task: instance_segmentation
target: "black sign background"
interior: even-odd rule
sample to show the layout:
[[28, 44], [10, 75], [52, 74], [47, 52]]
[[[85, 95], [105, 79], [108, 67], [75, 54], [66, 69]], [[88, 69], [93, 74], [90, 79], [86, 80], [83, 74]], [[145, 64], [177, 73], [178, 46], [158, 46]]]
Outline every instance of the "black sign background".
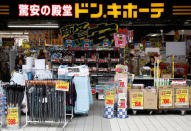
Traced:
[[[156, 19], [157, 20], [164, 19], [181, 18], [179, 17], [186, 18], [190, 18], [191, 15], [185, 16], [173, 16], [172, 13], [172, 7], [175, 5], [190, 5], [191, 7], [191, 0], [127, 0], [87, 0], [89, 1], [85, 0], [81, 1], [82, 0], [47, 0], [8, 0], [4, 1], [0, 0], [0, 5], [9, 5], [10, 7], [10, 15], [8, 16], [4, 15], [6, 16], [1, 15], [0, 17], [4, 19], [8, 19], [6, 18], [13, 19], [38, 19], [53, 19], [65, 21], [81, 21], [88, 20], [92, 21], [105, 20], [113, 21], [118, 20], [123, 18], [119, 17], [118, 19], [114, 19], [112, 16], [105, 18], [107, 19], [102, 18], [94, 19], [90, 19], [89, 14], [85, 15], [85, 14], [80, 15], [80, 19], [74, 18], [74, 3], [85, 3], [83, 2], [90, 3], [101, 3], [104, 5], [103, 9], [103, 14], [106, 14], [107, 10], [107, 5], [111, 4], [112, 3], [116, 3], [120, 5], [123, 5], [131, 2], [134, 4], [138, 5], [138, 7], [144, 8], [148, 8], [152, 2], [159, 3], [164, 3], [165, 5], [165, 11], [161, 17], [160, 19]], [[46, 17], [47, 16], [33, 17], [19, 17], [18, 15], [19, 13], [18, 8], [18, 4], [37, 4], [44, 5], [59, 4], [63, 5], [64, 4], [72, 4], [73, 6], [73, 17], [54, 17], [50, 16]], [[154, 20], [149, 18], [149, 14], [144, 14], [140, 16], [138, 16], [138, 19], [142, 20], [146, 19], [151, 21]], [[89, 13], [95, 13], [94, 10], [90, 10], [93, 11]], [[129, 20], [127, 19], [126, 19], [124, 20]]]

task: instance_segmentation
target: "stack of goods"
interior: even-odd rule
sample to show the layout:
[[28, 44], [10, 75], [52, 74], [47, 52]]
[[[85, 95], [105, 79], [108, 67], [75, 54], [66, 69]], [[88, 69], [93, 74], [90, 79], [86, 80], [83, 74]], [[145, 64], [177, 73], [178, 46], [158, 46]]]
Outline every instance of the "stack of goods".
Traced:
[[20, 110], [23, 98], [24, 98], [24, 94], [25, 88], [24, 86], [14, 85], [4, 85], [3, 87], [6, 93], [7, 112], [6, 119], [7, 128], [19, 128], [20, 126]]
[[113, 85], [111, 89], [111, 87], [105, 89], [105, 101], [104, 114], [104, 118], [114, 118], [115, 116], [114, 110], [115, 96], [115, 88]]
[[[127, 96], [128, 80], [128, 76], [127, 72], [128, 70], [127, 66], [119, 65], [117, 65], [116, 68], [116, 72], [115, 77], [114, 79], [115, 83], [112, 88], [105, 87], [105, 108], [104, 117], [107, 118], [113, 118], [115, 115], [115, 108], [117, 111], [117, 117], [120, 118], [127, 118]], [[114, 103], [118, 103], [115, 105], [114, 107]]]
[[6, 113], [6, 98], [4, 90], [0, 87], [0, 126], [4, 125], [3, 124], [3, 121], [5, 117]]
[[117, 101], [118, 105], [117, 112], [117, 117], [120, 118], [127, 118], [127, 92], [128, 84], [127, 86], [128, 82], [128, 77], [127, 73], [117, 73], [115, 76], [115, 84], [117, 91], [117, 97], [118, 103]]
[[129, 95], [128, 93], [129, 101], [129, 105], [130, 109], [134, 109], [138, 110], [149, 109], [154, 110], [152, 109], [157, 109], [157, 90], [153, 87], [145, 87], [145, 89], [143, 84], [133, 84], [132, 88], [128, 90]]

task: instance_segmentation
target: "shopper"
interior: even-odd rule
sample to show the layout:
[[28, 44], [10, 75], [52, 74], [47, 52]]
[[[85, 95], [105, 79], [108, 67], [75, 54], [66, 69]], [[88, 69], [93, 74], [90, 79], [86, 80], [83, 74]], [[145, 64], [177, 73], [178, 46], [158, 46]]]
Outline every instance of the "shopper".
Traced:
[[39, 53], [38, 59], [45, 59], [45, 54], [42, 49], [41, 49]]
[[137, 75], [136, 74], [136, 63], [134, 59], [134, 54], [132, 53], [130, 53], [130, 58], [128, 63], [128, 67], [129, 73]]
[[25, 63], [24, 56], [22, 55], [20, 55], [16, 57], [15, 62], [15, 70], [18, 71], [22, 69], [22, 65]]
[[151, 69], [154, 68], [154, 64], [155, 60], [154, 56], [150, 56], [150, 62], [145, 65], [146, 66], [150, 67]]

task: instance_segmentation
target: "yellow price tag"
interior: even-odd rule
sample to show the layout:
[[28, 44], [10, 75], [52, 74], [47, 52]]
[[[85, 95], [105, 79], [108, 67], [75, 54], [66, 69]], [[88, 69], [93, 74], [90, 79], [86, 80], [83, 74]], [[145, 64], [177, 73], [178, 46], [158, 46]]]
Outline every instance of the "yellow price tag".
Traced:
[[132, 93], [132, 109], [143, 109], [143, 92], [134, 92], [136, 93]]
[[176, 89], [176, 103], [174, 104], [179, 105], [187, 105], [188, 103], [188, 89]]
[[55, 86], [56, 90], [65, 91], [69, 91], [69, 82], [63, 81], [56, 81], [56, 88]]
[[105, 96], [105, 105], [112, 105], [113, 106], [114, 105], [115, 95], [115, 91], [106, 91]]
[[172, 91], [170, 90], [162, 90], [161, 93], [161, 101], [160, 102], [162, 106], [172, 106]]
[[18, 108], [17, 107], [15, 108], [8, 108], [7, 111], [7, 121], [6, 119], [7, 125], [18, 125]]

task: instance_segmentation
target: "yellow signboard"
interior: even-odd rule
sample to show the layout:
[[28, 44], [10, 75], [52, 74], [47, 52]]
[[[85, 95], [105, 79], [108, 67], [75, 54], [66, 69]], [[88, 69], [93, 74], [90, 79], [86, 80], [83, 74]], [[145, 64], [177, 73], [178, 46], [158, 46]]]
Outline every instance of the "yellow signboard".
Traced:
[[105, 96], [105, 105], [115, 106], [114, 105], [115, 95], [115, 91], [106, 91]]
[[176, 100], [175, 104], [178, 105], [188, 105], [188, 89], [176, 89]]
[[161, 106], [172, 106], [172, 90], [163, 90], [161, 91], [160, 102]]
[[65, 91], [69, 91], [69, 82], [63, 81], [56, 81], [56, 88], [55, 86], [56, 90]]
[[132, 97], [131, 101], [132, 99], [131, 103], [132, 101], [132, 109], [143, 109], [143, 92], [133, 92], [131, 96]]
[[7, 125], [18, 125], [18, 108], [8, 108], [7, 111], [7, 121], [6, 119]]

